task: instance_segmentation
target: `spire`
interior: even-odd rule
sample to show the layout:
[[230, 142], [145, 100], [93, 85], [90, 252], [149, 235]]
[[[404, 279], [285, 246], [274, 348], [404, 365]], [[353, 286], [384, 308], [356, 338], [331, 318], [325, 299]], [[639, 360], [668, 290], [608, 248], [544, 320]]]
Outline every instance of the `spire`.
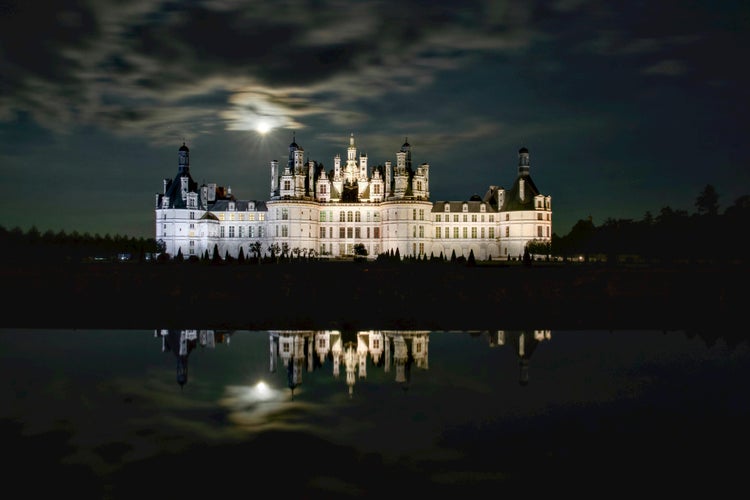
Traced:
[[354, 137], [353, 131], [350, 135], [350, 147], [354, 147], [355, 146]]

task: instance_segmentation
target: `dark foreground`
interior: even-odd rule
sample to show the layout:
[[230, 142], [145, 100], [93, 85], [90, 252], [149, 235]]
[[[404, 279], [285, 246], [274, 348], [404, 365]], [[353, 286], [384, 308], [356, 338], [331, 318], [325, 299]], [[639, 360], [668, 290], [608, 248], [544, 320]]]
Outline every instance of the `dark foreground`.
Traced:
[[140, 263], [8, 267], [0, 270], [5, 292], [3, 323], [4, 327], [69, 328], [177, 328], [279, 329], [448, 329], [577, 328], [653, 328], [674, 329], [704, 326], [740, 326], [740, 313], [747, 303], [748, 266], [689, 266], [646, 268], [620, 268], [584, 264], [480, 267], [458, 265], [350, 263], [295, 263], [252, 265], [168, 264]]

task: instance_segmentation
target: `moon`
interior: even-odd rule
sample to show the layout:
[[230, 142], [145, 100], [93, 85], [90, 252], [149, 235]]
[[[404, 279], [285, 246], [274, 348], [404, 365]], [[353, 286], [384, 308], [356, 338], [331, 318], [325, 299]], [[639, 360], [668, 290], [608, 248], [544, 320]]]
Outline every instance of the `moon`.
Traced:
[[265, 121], [259, 121], [256, 126], [256, 131], [262, 135], [264, 135], [271, 131], [271, 127], [269, 123]]

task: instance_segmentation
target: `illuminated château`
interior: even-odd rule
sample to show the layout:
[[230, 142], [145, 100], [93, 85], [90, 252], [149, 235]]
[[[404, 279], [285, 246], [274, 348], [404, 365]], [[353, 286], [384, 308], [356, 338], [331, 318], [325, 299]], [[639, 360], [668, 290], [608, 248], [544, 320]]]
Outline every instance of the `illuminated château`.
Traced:
[[364, 250], [371, 260], [382, 254], [418, 257], [468, 257], [472, 252], [476, 260], [519, 258], [530, 241], [550, 242], [552, 230], [551, 196], [540, 193], [530, 175], [530, 158], [527, 148], [519, 149], [517, 176], [509, 190], [491, 184], [482, 198], [476, 194], [466, 201], [430, 201], [431, 166], [426, 162], [414, 167], [410, 145], [406, 140], [396, 153], [396, 161], [370, 167], [366, 155], [359, 154], [353, 133], [349, 139], [346, 160], [336, 155], [333, 169], [328, 171], [315, 160], [304, 161], [304, 150], [293, 138], [286, 163], [282, 165], [276, 160], [270, 161], [270, 191], [268, 201], [237, 199], [229, 189], [213, 183], [198, 185], [191, 176], [189, 148], [183, 143], [178, 152], [178, 173], [173, 179], [164, 179], [162, 192], [155, 196], [156, 238], [161, 252], [173, 256], [214, 258], [214, 252], [218, 250], [218, 257], [255, 257], [269, 255], [332, 257], [352, 256]]

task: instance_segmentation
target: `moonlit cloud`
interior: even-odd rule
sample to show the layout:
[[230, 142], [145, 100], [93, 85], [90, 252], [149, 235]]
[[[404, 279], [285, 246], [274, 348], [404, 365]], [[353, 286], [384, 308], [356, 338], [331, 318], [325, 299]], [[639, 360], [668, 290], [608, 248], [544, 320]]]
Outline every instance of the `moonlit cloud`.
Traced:
[[[100, 2], [90, 10], [74, 2], [57, 4], [42, 14], [41, 21], [31, 23], [37, 14], [28, 7], [20, 8], [5, 21], [28, 21], [22, 30], [11, 30], [9, 36], [17, 50], [5, 53], [5, 62], [12, 68], [6, 82], [8, 92], [0, 103], [0, 116], [9, 120], [15, 113], [28, 112], [44, 126], [63, 130], [71, 124], [91, 123], [122, 133], [153, 132], [169, 123], [176, 127], [205, 117], [201, 111], [179, 112], [179, 99], [220, 90], [226, 93], [225, 103], [213, 103], [211, 120], [230, 130], [242, 129], [257, 114], [281, 126], [301, 126], [297, 119], [320, 111], [336, 122], [346, 122], [348, 104], [355, 96], [373, 98], [389, 92], [413, 91], [433, 81], [432, 72], [460, 68], [464, 50], [505, 51], [527, 45], [528, 37], [511, 24], [522, 18], [515, 7], [501, 15], [480, 3], [456, 11], [449, 4], [427, 10], [425, 5], [367, 1], [345, 9], [337, 2], [323, 2], [318, 9], [307, 9], [295, 2], [270, 6], [263, 2], [196, 2], [175, 11], [166, 2], [140, 2], [124, 4]], [[51, 43], [44, 43], [45, 32], [34, 33], [34, 25], [42, 29], [55, 26]], [[322, 95], [334, 104], [320, 107], [314, 104]], [[498, 34], [494, 30], [507, 24], [509, 28]]]
[[681, 62], [676, 60], [664, 60], [666, 61], [661, 61], [644, 69], [643, 72], [647, 74], [669, 76], [678, 76], [684, 74], [686, 71], [685, 65]]

